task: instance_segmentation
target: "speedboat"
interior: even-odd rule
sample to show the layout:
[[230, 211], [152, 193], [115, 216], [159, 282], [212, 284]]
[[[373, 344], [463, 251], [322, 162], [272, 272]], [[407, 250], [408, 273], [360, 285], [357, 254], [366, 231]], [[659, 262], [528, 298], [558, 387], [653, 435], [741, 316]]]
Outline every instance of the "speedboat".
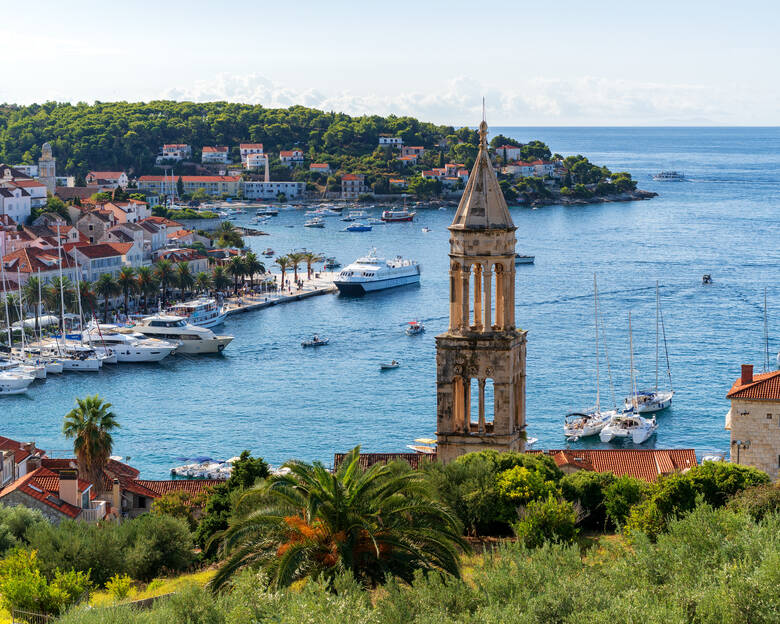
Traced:
[[430, 228], [426, 226], [422, 228], [422, 232], [424, 233], [428, 233], [431, 232], [431, 228]]
[[685, 177], [683, 173], [676, 171], [671, 170], [669, 171], [662, 171], [652, 176], [655, 181], [681, 181], [685, 179]]
[[400, 363], [395, 360], [390, 361], [392, 362], [386, 363], [381, 363], [380, 366], [380, 370], [391, 370], [400, 367]]
[[[216, 335], [208, 328], [189, 324], [186, 318], [180, 316], [161, 314], [144, 317], [130, 330], [138, 332], [148, 337], [161, 339], [176, 344], [176, 353], [189, 355], [200, 354], [220, 353], [233, 340], [233, 336], [225, 335]], [[127, 331], [120, 328], [117, 331]]]
[[197, 299], [177, 304], [169, 308], [169, 313], [175, 316], [185, 317], [190, 324], [205, 327], [213, 327], [222, 324], [227, 316], [227, 312], [219, 306], [216, 299], [202, 297]]
[[410, 321], [405, 331], [406, 334], [410, 336], [414, 335], [418, 335], [424, 332], [425, 328], [423, 324], [415, 320], [416, 321]]
[[19, 394], [25, 392], [35, 378], [30, 375], [5, 371], [1, 371], [0, 374], [0, 395], [6, 395]]
[[109, 350], [116, 357], [118, 362], [128, 363], [157, 362], [165, 358], [176, 350], [178, 344], [161, 340], [148, 338], [139, 333], [135, 335], [119, 332], [116, 326], [106, 325], [93, 326], [83, 332], [84, 339], [90, 341], [98, 354], [108, 354]]
[[372, 230], [372, 226], [359, 223], [355, 223], [346, 227], [344, 231], [349, 232], [364, 232]]
[[600, 440], [603, 442], [611, 442], [617, 438], [630, 439], [636, 444], [641, 444], [648, 440], [657, 431], [657, 423], [655, 417], [645, 418], [631, 412], [627, 412], [612, 417], [599, 433]]
[[394, 210], [392, 209], [383, 211], [381, 218], [383, 222], [406, 222], [413, 221], [416, 212], [409, 212], [406, 208], [399, 210]]
[[586, 412], [572, 412], [565, 417], [564, 429], [564, 433], [566, 437], [573, 441], [583, 437], [587, 437], [599, 434], [608, 423], [611, 418], [618, 415], [617, 409], [603, 412], [594, 410]]
[[329, 270], [339, 268], [341, 265], [341, 263], [337, 261], [335, 257], [327, 257], [324, 264], [322, 269]]
[[324, 228], [325, 224], [320, 216], [316, 216], [307, 221], [304, 223], [304, 227], [315, 228]]
[[269, 247], [270, 248], [268, 248], [262, 252], [262, 255], [266, 257], [272, 257], [275, 253], [275, 251]]
[[535, 260], [535, 256], [531, 255], [522, 255], [515, 253], [515, 265], [524, 264], [533, 264]]
[[301, 346], [305, 348], [308, 347], [318, 347], [327, 345], [329, 342], [329, 338], [321, 338], [317, 335], [314, 335], [311, 340], [302, 341]]
[[371, 217], [367, 219], [367, 223], [373, 225], [385, 225], [386, 223], [385, 221], [379, 218], [373, 217]]
[[265, 216], [270, 217], [279, 215], [279, 210], [267, 207], [261, 207], [255, 211], [256, 216]]
[[660, 411], [666, 409], [671, 406], [672, 400], [674, 394], [673, 390], [666, 391], [660, 390], [639, 391], [635, 396], [627, 397], [624, 402], [626, 410], [632, 409], [637, 413], [651, 413]]
[[340, 272], [334, 282], [340, 293], [350, 295], [361, 295], [366, 293], [420, 282], [420, 266], [416, 261], [405, 259], [399, 256], [391, 260], [386, 260], [376, 255], [376, 250], [372, 249], [367, 256], [359, 258]]

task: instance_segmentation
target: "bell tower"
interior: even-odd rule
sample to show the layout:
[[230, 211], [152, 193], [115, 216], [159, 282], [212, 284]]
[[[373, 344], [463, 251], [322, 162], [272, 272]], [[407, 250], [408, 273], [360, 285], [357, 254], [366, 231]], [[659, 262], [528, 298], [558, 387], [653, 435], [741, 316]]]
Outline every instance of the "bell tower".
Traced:
[[48, 193], [53, 194], [56, 192], [56, 159], [53, 157], [51, 145], [47, 142], [42, 145], [42, 153], [38, 163], [38, 181], [46, 185]]
[[465, 453], [489, 449], [504, 451], [523, 451], [525, 447], [525, 384], [526, 332], [515, 328], [515, 228], [488, 154], [487, 123], [483, 120], [479, 127], [480, 143], [478, 155], [453, 221], [449, 227], [450, 241], [449, 329], [436, 337], [437, 377], [437, 457], [446, 463]]

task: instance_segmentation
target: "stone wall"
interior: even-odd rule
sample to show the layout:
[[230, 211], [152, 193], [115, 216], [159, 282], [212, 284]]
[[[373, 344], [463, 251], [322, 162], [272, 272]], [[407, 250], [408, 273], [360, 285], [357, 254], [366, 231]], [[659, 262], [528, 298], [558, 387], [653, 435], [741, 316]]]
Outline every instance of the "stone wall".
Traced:
[[[732, 401], [731, 420], [731, 440], [750, 441], [750, 448], [739, 450], [739, 463], [745, 465], [752, 466], [768, 473], [772, 479], [777, 479], [780, 475], [780, 403], [773, 401], [753, 401], [736, 399]], [[737, 448], [731, 444], [731, 460], [737, 462]]]
[[0, 503], [9, 507], [21, 505], [31, 509], [37, 509], [43, 514], [45, 518], [54, 524], [57, 524], [67, 517], [48, 505], [31, 497], [20, 491], [16, 490], [3, 497]]

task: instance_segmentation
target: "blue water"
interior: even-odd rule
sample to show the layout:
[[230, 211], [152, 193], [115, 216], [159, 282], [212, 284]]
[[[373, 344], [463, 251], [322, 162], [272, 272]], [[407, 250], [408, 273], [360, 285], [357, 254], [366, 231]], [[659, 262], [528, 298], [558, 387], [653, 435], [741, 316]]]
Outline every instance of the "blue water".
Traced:
[[[594, 404], [594, 380], [592, 279], [597, 272], [613, 374], [619, 399], [629, 390], [628, 311], [632, 312], [636, 372], [641, 386], [655, 384], [655, 282], [660, 280], [675, 395], [673, 408], [659, 415], [658, 436], [644, 446], [693, 447], [701, 453], [727, 450], [728, 437], [722, 426], [729, 406], [725, 396], [743, 362], [763, 366], [763, 290], [768, 288], [770, 353], [777, 354], [780, 306], [779, 200], [780, 196], [780, 129], [494, 128], [517, 139], [540, 138], [561, 154], [580, 153], [612, 169], [630, 171], [644, 188], [662, 194], [653, 200], [572, 207], [512, 208], [520, 252], [536, 255], [535, 265], [517, 267], [517, 324], [528, 331], [527, 392], [528, 433], [545, 449], [565, 446], [560, 423], [565, 412]], [[265, 227], [271, 235], [248, 240], [256, 252], [270, 246], [280, 253], [301, 246], [338, 257], [345, 265], [373, 245], [387, 255], [403, 254], [423, 263], [422, 284], [360, 298], [324, 296], [235, 317], [220, 330], [236, 337], [222, 356], [201, 358], [177, 357], [159, 365], [119, 365], [94, 375], [73, 373], [36, 383], [27, 396], [1, 398], [0, 435], [33, 441], [59, 455], [71, 446], [61, 435], [62, 419], [77, 397], [96, 392], [112, 403], [122, 427], [115, 436], [115, 453], [125, 456], [148, 477], [164, 477], [180, 456], [232, 457], [246, 447], [276, 465], [291, 457], [332, 462], [333, 453], [360, 444], [369, 451], [403, 451], [413, 438], [435, 434], [435, 335], [447, 327], [447, 229], [454, 211], [425, 210], [412, 224], [377, 225], [371, 233], [342, 233], [339, 219], [329, 219], [324, 230], [302, 228], [303, 212], [283, 212]], [[649, 174], [664, 169], [682, 169], [690, 181], [675, 183], [653, 182]], [[299, 341], [315, 332], [328, 336], [332, 344], [319, 350], [301, 349]], [[425, 322], [428, 332], [408, 338], [402, 330], [411, 318]], [[380, 374], [378, 362], [394, 358], [402, 361], [402, 368]], [[714, 285], [701, 286], [703, 273], [712, 273]], [[605, 375], [601, 399], [610, 402]]]

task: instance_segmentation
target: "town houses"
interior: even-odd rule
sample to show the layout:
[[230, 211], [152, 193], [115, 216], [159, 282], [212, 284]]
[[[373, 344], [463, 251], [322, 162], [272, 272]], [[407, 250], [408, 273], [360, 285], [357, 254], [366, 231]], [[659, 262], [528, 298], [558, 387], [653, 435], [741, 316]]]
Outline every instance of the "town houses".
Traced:
[[85, 181], [88, 186], [97, 186], [103, 189], [110, 190], [120, 187], [124, 189], [128, 186], [129, 182], [127, 174], [123, 171], [90, 171], [85, 177]]
[[280, 151], [280, 161], [282, 165], [287, 167], [296, 166], [303, 164], [304, 160], [304, 156], [302, 151], [298, 149], [292, 149], [294, 150]]
[[226, 146], [204, 146], [202, 149], [202, 153], [201, 162], [204, 164], [223, 164], [225, 165], [229, 163], [229, 148]]
[[165, 144], [158, 155], [156, 161], [159, 164], [166, 161], [170, 161], [179, 162], [191, 158], [192, 154], [191, 146], [187, 144]]
[[529, 162], [510, 162], [501, 168], [501, 173], [515, 177], [540, 177], [555, 176], [557, 172], [557, 164], [552, 161], [537, 160]]
[[361, 174], [346, 174], [341, 177], [341, 195], [343, 199], [357, 199], [362, 194], [367, 193], [367, 188], [365, 184], [365, 176]]

